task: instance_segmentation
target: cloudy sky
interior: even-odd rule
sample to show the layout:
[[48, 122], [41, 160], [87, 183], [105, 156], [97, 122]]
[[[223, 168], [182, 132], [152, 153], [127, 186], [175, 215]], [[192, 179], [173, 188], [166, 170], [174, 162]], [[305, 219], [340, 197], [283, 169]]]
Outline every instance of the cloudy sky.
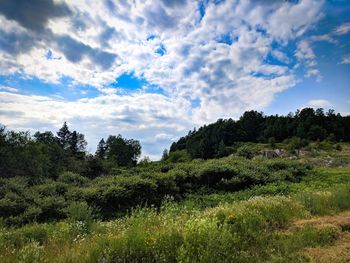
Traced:
[[164, 148], [193, 128], [220, 118], [237, 118], [246, 110], [254, 109], [270, 114], [284, 114], [306, 106], [332, 108], [343, 114], [350, 113], [350, 0], [323, 0], [228, 0], [224, 1], [214, 0], [152, 0], [148, 1], [130, 0], [68, 0], [64, 1], [48, 0], [0, 0], [0, 123], [11, 129], [37, 131], [57, 131], [66, 120], [70, 127], [85, 134], [90, 152], [94, 151], [100, 138], [119, 133], [126, 137], [140, 140], [143, 147], [143, 154], [157, 160]]

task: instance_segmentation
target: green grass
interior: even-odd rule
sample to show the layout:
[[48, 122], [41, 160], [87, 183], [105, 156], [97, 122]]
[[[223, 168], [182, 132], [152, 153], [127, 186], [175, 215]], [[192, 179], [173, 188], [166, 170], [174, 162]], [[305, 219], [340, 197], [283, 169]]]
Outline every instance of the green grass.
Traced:
[[192, 204], [200, 208], [213, 207], [223, 203], [227, 203], [248, 199], [255, 196], [264, 196], [287, 195], [302, 195], [304, 192], [306, 197], [308, 192], [323, 191], [327, 191], [327, 189], [338, 189], [335, 194], [338, 195], [344, 194], [343, 188], [350, 185], [350, 168], [315, 168], [312, 174], [301, 178], [301, 181], [297, 183], [283, 181], [278, 183], [272, 183], [264, 185], [257, 185], [245, 190], [234, 192], [218, 192], [204, 195], [202, 194], [189, 194], [184, 202], [188, 205]]
[[178, 203], [168, 198], [160, 208], [152, 207], [134, 209], [131, 214], [112, 221], [104, 222], [93, 220], [90, 209], [84, 204], [76, 204], [71, 208], [73, 216], [70, 220], [44, 224], [29, 224], [19, 228], [2, 228], [0, 235], [0, 262], [100, 262], [104, 261], [109, 262], [267, 262], [303, 262], [307, 259], [302, 250], [311, 247], [332, 245], [337, 239], [341, 230], [333, 226], [313, 227], [308, 225], [295, 229], [289, 227], [295, 220], [309, 218], [315, 215], [333, 214], [350, 209], [350, 171], [345, 169], [322, 168], [315, 171], [313, 175], [306, 177], [299, 183], [271, 184], [234, 193], [212, 194], [202, 197], [201, 203], [197, 204], [200, 196], [190, 196], [186, 201]]
[[[272, 160], [257, 158], [250, 160], [235, 156], [212, 160], [196, 160], [179, 163], [155, 163], [139, 166], [133, 169], [116, 171], [116, 175], [91, 180], [74, 173], [64, 173], [56, 180], [43, 180], [33, 185], [26, 178], [20, 177], [0, 180], [0, 262], [192, 262], [304, 262], [309, 260], [307, 249], [334, 246], [349, 229], [349, 224], [333, 225], [320, 225], [300, 224], [295, 228], [296, 222], [322, 216], [335, 216], [344, 211], [350, 211], [350, 148], [348, 144], [341, 144], [342, 150], [335, 150], [331, 145], [315, 144], [310, 145], [310, 151], [300, 155], [298, 160], [294, 161], [284, 159]], [[265, 144], [254, 147], [265, 148]], [[309, 163], [315, 164], [313, 170]]]

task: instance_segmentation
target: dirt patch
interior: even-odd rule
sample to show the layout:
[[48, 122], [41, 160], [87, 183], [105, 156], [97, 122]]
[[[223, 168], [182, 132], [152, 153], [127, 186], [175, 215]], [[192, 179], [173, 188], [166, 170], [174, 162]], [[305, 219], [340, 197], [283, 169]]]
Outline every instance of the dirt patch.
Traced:
[[301, 253], [310, 259], [310, 262], [319, 263], [350, 263], [350, 234], [348, 226], [350, 225], [350, 211], [335, 215], [331, 216], [327, 216], [309, 219], [303, 220], [299, 220], [293, 223], [290, 230], [304, 227], [308, 225], [318, 228], [321, 228], [329, 226], [334, 226], [338, 228], [342, 231], [339, 237], [333, 245], [329, 246], [315, 247], [306, 249]]
[[319, 263], [350, 263], [350, 233], [347, 232], [342, 234], [340, 238], [331, 246], [321, 247], [317, 247], [306, 249], [303, 254], [310, 259], [310, 262]]
[[338, 214], [330, 216], [318, 217], [310, 219], [300, 220], [296, 221], [292, 224], [291, 228], [300, 228], [309, 225], [316, 227], [322, 227], [326, 225], [333, 225], [341, 228], [344, 225], [350, 224], [350, 211], [349, 211]]

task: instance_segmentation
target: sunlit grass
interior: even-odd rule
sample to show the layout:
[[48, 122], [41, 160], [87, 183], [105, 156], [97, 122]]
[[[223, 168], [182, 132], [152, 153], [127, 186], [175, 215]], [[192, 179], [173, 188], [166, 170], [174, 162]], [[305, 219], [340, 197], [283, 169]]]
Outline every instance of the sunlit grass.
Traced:
[[[348, 183], [349, 171], [324, 169], [298, 184], [293, 184], [291, 191], [286, 195], [248, 197], [246, 200], [221, 202], [213, 207], [196, 206], [192, 201], [176, 203], [169, 198], [163, 204], [161, 208], [152, 207], [135, 209], [130, 215], [108, 222], [90, 221], [88, 210], [85, 216], [83, 208], [75, 207], [79, 213], [72, 219], [56, 223], [27, 225], [20, 228], [3, 228], [0, 235], [0, 262], [259, 262], [263, 261], [282, 262], [305, 261], [307, 256], [303, 251], [307, 248], [331, 245], [339, 238], [342, 227], [326, 226], [318, 227], [307, 225], [297, 228], [289, 228], [295, 220], [310, 218], [314, 215], [334, 214], [350, 209], [350, 184]], [[77, 227], [73, 224], [83, 224], [85, 227]], [[315, 185], [320, 186], [315, 190], [311, 190]], [[322, 184], [326, 180], [329, 184]], [[91, 223], [85, 226], [86, 221]], [[259, 194], [258, 188], [254, 188]]]

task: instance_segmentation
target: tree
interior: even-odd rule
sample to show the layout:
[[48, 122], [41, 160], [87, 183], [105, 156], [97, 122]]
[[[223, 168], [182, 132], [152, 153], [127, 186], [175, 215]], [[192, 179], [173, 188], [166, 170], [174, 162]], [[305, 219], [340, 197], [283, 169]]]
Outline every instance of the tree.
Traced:
[[318, 125], [312, 125], [308, 133], [308, 135], [309, 139], [314, 140], [321, 140], [325, 139], [327, 135], [327, 131]]
[[69, 139], [69, 149], [72, 154], [75, 155], [84, 153], [87, 144], [85, 140], [84, 135], [79, 133], [75, 131], [73, 131]]
[[261, 131], [262, 124], [264, 119], [262, 113], [255, 111], [246, 111], [240, 119], [239, 121], [241, 129], [244, 131], [245, 136], [244, 141], [248, 141], [253, 142], [257, 141], [258, 138]]
[[106, 153], [107, 159], [115, 162], [119, 166], [132, 166], [136, 165], [138, 157], [141, 155], [141, 146], [139, 141], [131, 139], [124, 139], [120, 134], [117, 136], [109, 136], [106, 142]]
[[39, 131], [34, 134], [34, 136], [35, 140], [40, 143], [44, 144], [49, 145], [56, 143], [58, 143], [58, 141], [57, 137], [55, 137], [51, 131], [46, 131], [42, 133], [39, 132]]
[[58, 141], [61, 146], [66, 152], [66, 153], [70, 154], [74, 156], [83, 154], [85, 151], [87, 144], [85, 140], [84, 135], [79, 133], [76, 131], [71, 132], [68, 127], [67, 123], [65, 121], [63, 125], [57, 133], [58, 139]]
[[228, 155], [229, 153], [227, 149], [226, 145], [225, 145], [223, 140], [221, 140], [219, 146], [218, 145], [218, 150], [217, 157], [223, 157]]
[[107, 172], [103, 164], [103, 161], [99, 158], [96, 156], [95, 156], [88, 154], [85, 159], [85, 168], [82, 174], [87, 177], [92, 179], [97, 177], [101, 176]]
[[275, 137], [270, 137], [268, 140], [268, 142], [271, 148], [274, 149], [276, 148], [276, 142]]
[[74, 156], [78, 151], [78, 136], [76, 131], [73, 131], [71, 134], [71, 135], [69, 139], [69, 149]]
[[69, 130], [68, 126], [66, 122], [65, 121], [63, 125], [57, 133], [58, 139], [60, 144], [64, 150], [68, 150], [70, 148], [71, 144], [70, 137], [71, 139], [71, 132]]
[[138, 164], [141, 165], [146, 165], [152, 162], [151, 161], [151, 160], [149, 156], [144, 156], [139, 162]]
[[106, 157], [106, 147], [107, 147], [105, 142], [103, 138], [102, 138], [99, 143], [98, 143], [96, 152], [95, 153], [96, 156], [101, 159], [105, 159]]
[[164, 161], [169, 157], [169, 154], [167, 149], [164, 149], [163, 151], [161, 160]]

